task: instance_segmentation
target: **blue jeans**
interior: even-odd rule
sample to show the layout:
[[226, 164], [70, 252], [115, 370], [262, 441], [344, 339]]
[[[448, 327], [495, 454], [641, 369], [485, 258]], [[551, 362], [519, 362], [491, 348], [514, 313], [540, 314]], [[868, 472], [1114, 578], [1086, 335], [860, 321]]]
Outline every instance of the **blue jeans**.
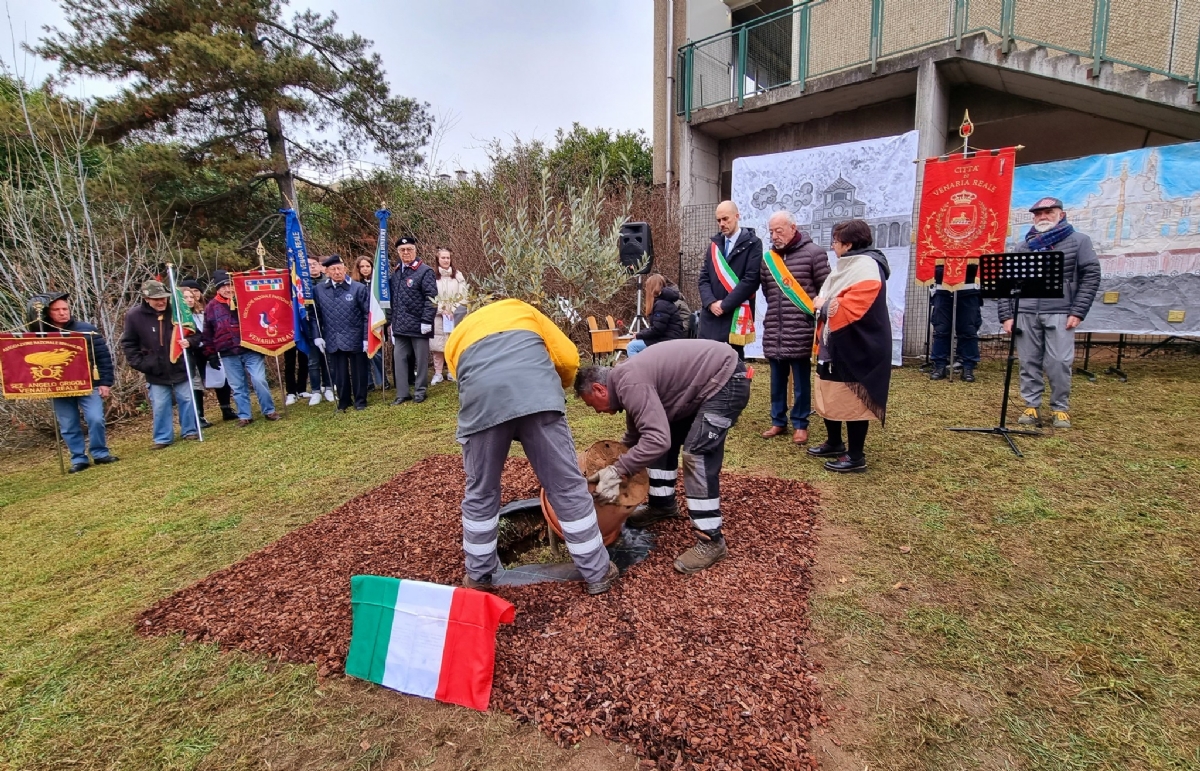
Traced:
[[645, 350], [648, 346], [643, 340], [635, 339], [630, 341], [626, 350], [627, 356], [631, 357]]
[[275, 407], [266, 377], [265, 356], [259, 352], [247, 351], [239, 356], [221, 355], [222, 366], [233, 393], [233, 398], [239, 419], [251, 419], [250, 388], [252, 384], [262, 412], [266, 416], [275, 412]]
[[199, 431], [193, 405], [193, 393], [191, 383], [186, 380], [172, 386], [167, 385], [149, 384], [149, 394], [153, 415], [153, 441], [157, 444], [171, 444], [174, 438], [174, 430], [172, 404], [178, 406], [181, 436], [197, 436]]
[[317, 393], [332, 386], [332, 380], [328, 371], [325, 356], [314, 344], [310, 344], [310, 352], [308, 358], [308, 370], [312, 393]]
[[792, 379], [793, 403], [791, 411], [791, 421], [794, 429], [808, 429], [811, 412], [811, 370], [810, 359], [769, 359], [770, 373], [770, 392], [772, 425], [786, 428], [788, 415], [788, 381], [790, 373]]
[[[58, 425], [64, 441], [71, 454], [71, 464], [88, 463], [88, 451], [93, 459], [103, 458], [110, 455], [106, 442], [106, 434], [104, 404], [98, 390], [94, 389], [91, 394], [84, 396], [55, 398], [51, 400]], [[85, 449], [84, 435], [80, 419], [80, 410], [87, 427], [88, 441]]]
[[[980, 358], [978, 331], [982, 323], [982, 298], [979, 290], [961, 290], [954, 292], [938, 289], [934, 293], [931, 320], [933, 331], [930, 358], [935, 367], [946, 367], [950, 364], [951, 330], [952, 324], [958, 337], [957, 358], [965, 367], [974, 368], [979, 364]], [[952, 308], [957, 301], [957, 311], [956, 316]]]

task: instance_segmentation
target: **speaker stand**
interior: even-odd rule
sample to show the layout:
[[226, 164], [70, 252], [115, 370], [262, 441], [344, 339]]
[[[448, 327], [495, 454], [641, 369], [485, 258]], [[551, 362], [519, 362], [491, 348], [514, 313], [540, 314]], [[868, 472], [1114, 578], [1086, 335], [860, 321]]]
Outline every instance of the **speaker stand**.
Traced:
[[649, 323], [643, 313], [644, 296], [643, 277], [642, 273], [636, 276], [637, 283], [636, 298], [636, 311], [634, 316], [628, 329], [628, 334], [635, 334], [649, 327]]

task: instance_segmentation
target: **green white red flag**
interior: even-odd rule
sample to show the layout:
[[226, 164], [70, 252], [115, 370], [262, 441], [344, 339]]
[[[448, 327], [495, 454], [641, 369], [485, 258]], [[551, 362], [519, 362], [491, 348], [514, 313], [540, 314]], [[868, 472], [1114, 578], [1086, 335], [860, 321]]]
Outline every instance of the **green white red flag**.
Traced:
[[496, 627], [514, 621], [515, 606], [489, 593], [422, 582], [359, 574], [351, 578], [352, 635], [344, 672], [401, 692], [486, 711], [493, 681]]

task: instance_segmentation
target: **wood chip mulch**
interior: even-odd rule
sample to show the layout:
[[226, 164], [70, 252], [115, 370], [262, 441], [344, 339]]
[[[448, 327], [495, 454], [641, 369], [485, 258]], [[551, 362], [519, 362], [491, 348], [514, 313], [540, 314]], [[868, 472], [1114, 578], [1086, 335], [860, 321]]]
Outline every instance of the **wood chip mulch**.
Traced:
[[[686, 578], [672, 570], [673, 557], [695, 542], [685, 519], [657, 523], [658, 546], [647, 560], [633, 567], [608, 594], [589, 599], [577, 583], [502, 588], [499, 593], [517, 606], [516, 624], [499, 628], [492, 706], [536, 725], [564, 746], [594, 734], [632, 746], [646, 768], [749, 769], [817, 768], [807, 745], [811, 729], [824, 723], [815, 665], [805, 653], [817, 493], [804, 483], [780, 479], [722, 474], [721, 493], [730, 557], [709, 570]], [[462, 574], [460, 509], [464, 480], [460, 456], [434, 456], [242, 560], [164, 599], [138, 617], [138, 631], [146, 636], [181, 632], [188, 640], [214, 643], [292, 662], [317, 664], [320, 677], [341, 673], [351, 633], [349, 579], [359, 573], [457, 584]], [[505, 470], [502, 501], [535, 497], [539, 486], [526, 460], [510, 459]]]

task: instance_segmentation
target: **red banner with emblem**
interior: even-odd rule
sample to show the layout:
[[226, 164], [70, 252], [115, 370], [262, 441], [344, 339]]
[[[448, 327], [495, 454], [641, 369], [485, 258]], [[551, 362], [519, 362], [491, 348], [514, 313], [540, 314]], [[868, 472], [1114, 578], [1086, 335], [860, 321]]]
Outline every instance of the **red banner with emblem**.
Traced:
[[4, 399], [40, 399], [89, 395], [93, 389], [93, 372], [89, 354], [88, 341], [86, 335], [55, 333], [45, 334], [23, 333], [2, 333], [0, 337], [0, 382]]
[[278, 356], [295, 345], [295, 323], [291, 299], [291, 280], [288, 271], [281, 269], [264, 270], [230, 274], [234, 289], [236, 310], [239, 320], [242, 347], [271, 356]]
[[984, 254], [1003, 252], [1007, 232], [1015, 159], [1015, 148], [974, 151], [965, 156], [961, 153], [925, 160], [917, 235], [916, 280], [924, 285], [935, 281], [935, 268], [943, 265], [942, 285], [950, 290], [965, 285], [968, 265]]

